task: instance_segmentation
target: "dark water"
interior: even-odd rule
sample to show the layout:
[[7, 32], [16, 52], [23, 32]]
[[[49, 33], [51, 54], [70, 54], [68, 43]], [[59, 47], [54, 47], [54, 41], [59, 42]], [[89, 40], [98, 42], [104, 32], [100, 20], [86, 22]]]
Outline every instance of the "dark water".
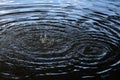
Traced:
[[0, 80], [82, 80], [115, 80], [119, 76], [120, 66], [120, 5], [120, 1], [114, 0], [76, 0], [64, 1], [58, 2], [61, 0], [50, 0], [48, 3], [47, 0], [44, 2], [36, 0], [36, 2], [32, 2], [28, 0], [24, 1], [14, 1], [8, 2], [3, 0], [3, 3], [1, 0], [0, 11]]

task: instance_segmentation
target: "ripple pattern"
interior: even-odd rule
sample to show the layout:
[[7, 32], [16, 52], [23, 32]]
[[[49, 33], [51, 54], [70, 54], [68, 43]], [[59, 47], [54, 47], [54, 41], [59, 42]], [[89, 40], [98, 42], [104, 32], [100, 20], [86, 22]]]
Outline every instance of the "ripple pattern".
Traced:
[[32, 4], [32, 6], [30, 5], [19, 5], [14, 8], [14, 6], [4, 6], [1, 8], [0, 21], [0, 75], [2, 75], [2, 78], [15, 79], [21, 79], [30, 78], [31, 76], [35, 77], [50, 76], [64, 75], [76, 72], [76, 73], [79, 72], [80, 77], [83, 78], [87, 78], [102, 77], [102, 75], [110, 73], [112, 71], [116, 70], [119, 65], [120, 61], [120, 53], [119, 55], [120, 49], [120, 30], [119, 26], [120, 22], [120, 16], [118, 15], [113, 15], [113, 16], [100, 12], [94, 10], [94, 8], [88, 9], [90, 8], [79, 8], [74, 6], [68, 7], [61, 6], [54, 4]]

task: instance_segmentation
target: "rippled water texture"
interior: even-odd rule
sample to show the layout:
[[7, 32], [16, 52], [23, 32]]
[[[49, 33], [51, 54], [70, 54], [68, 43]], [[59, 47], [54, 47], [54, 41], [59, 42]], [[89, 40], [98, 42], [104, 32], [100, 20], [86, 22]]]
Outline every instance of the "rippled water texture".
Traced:
[[102, 80], [108, 78], [113, 73], [117, 73], [114, 71], [119, 71], [120, 63], [120, 6], [120, 2], [116, 0], [117, 1], [105, 1], [83, 0], [72, 4], [72, 2], [70, 3], [58, 4], [60, 3], [36, 3], [22, 4], [0, 5], [0, 76], [1, 80], [38, 80], [38, 78], [41, 80], [69, 80], [73, 79], [74, 80], [86, 79], [88, 80], [92, 79]]

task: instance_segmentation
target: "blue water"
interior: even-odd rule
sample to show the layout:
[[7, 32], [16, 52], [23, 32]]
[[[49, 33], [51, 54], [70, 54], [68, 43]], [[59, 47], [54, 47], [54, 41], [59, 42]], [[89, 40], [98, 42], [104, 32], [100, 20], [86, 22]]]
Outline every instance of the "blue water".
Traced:
[[118, 80], [120, 72], [120, 4], [120, 0], [0, 0], [0, 80]]

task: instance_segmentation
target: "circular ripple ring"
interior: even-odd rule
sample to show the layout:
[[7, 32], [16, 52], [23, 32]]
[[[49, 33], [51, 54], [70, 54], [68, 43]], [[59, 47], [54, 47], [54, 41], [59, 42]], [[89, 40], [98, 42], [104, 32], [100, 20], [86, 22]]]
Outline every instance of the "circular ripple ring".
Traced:
[[[118, 34], [117, 36], [118, 31], [114, 28], [113, 27], [102, 23], [102, 21], [93, 19], [93, 22], [89, 22], [90, 17], [84, 17], [88, 15], [86, 15], [82, 16], [77, 13], [75, 15], [75, 9], [76, 11], [79, 9], [75, 8], [71, 9], [65, 7], [55, 6], [51, 6], [51, 4], [47, 4], [44, 6], [40, 4], [37, 4], [32, 6], [28, 6], [28, 5], [23, 7], [19, 6], [18, 8], [12, 8], [6, 7], [4, 13], [0, 14], [0, 19], [1, 17], [0, 24], [0, 65], [2, 65], [0, 71], [0, 75], [10, 78], [15, 79], [20, 79], [28, 77], [30, 77], [32, 73], [33, 76], [57, 75], [69, 74], [75, 72], [79, 72], [83, 71], [85, 73], [80, 73], [81, 77], [88, 76], [100, 75], [106, 72], [109, 72], [115, 69], [113, 68], [116, 67], [119, 61], [120, 44], [119, 41], [120, 38]], [[24, 70], [28, 71], [27, 73], [23, 73], [21, 71], [25, 72]], [[22, 75], [19, 73], [18, 72], [22, 73]], [[108, 20], [108, 24], [110, 23]]]

